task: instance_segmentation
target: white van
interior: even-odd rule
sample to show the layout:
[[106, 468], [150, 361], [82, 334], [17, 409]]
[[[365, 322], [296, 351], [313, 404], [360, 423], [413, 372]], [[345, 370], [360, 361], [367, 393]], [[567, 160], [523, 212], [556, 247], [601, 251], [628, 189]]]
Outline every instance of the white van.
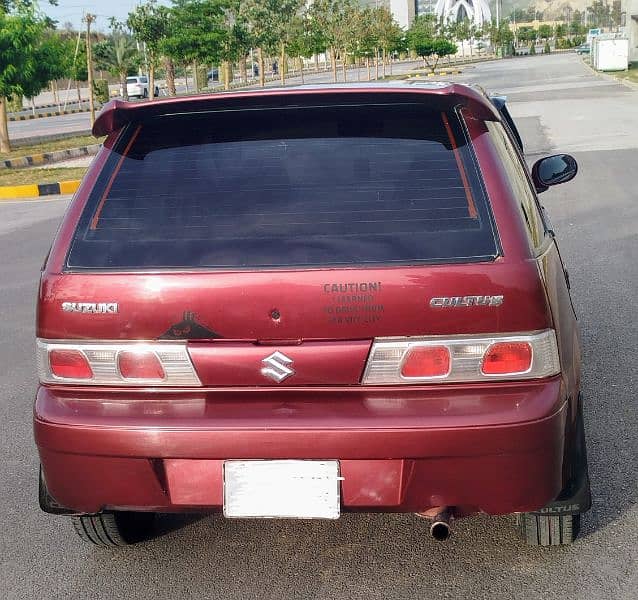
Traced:
[[[149, 95], [149, 82], [147, 76], [132, 76], [126, 78], [127, 91], [128, 97], [147, 98]], [[159, 96], [159, 89], [157, 85], [155, 85], [155, 91], [154, 95], [155, 97]], [[122, 87], [119, 92], [123, 97], [124, 93]]]

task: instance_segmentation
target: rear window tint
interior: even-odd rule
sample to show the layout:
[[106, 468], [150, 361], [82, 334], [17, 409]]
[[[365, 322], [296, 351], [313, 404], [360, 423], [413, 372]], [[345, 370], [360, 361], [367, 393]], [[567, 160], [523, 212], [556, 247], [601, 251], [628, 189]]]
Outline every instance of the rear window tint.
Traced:
[[456, 115], [431, 111], [418, 104], [391, 104], [226, 111], [162, 116], [129, 126], [94, 188], [76, 232], [67, 263], [72, 269], [226, 268], [235, 269], [411, 264], [492, 259], [497, 253], [494, 226], [472, 154]]

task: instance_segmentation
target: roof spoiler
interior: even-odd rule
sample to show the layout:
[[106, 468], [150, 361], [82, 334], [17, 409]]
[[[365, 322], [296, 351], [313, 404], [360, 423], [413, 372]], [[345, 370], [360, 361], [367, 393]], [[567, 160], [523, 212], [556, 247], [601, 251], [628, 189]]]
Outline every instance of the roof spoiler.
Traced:
[[387, 96], [385, 100], [399, 101], [398, 94], [404, 102], [408, 98], [413, 101], [420, 95], [427, 104], [439, 110], [446, 110], [457, 107], [467, 107], [478, 119], [494, 121], [500, 120], [498, 112], [490, 101], [474, 87], [458, 84], [427, 83], [404, 81], [391, 84], [308, 86], [251, 91], [247, 91], [167, 98], [152, 101], [132, 103], [117, 99], [109, 101], [100, 112], [93, 126], [93, 135], [97, 137], [108, 135], [121, 129], [128, 124], [156, 116], [243, 108], [269, 108], [294, 105], [299, 106], [315, 104], [320, 97], [344, 96], [339, 101], [350, 103], [367, 102], [372, 97], [379, 99], [381, 95]]

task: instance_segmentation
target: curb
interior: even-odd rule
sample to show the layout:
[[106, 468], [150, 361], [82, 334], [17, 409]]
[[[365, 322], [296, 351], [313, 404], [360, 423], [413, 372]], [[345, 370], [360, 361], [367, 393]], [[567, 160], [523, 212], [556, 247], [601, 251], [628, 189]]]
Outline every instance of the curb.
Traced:
[[15, 138], [11, 140], [13, 147], [17, 149], [26, 146], [28, 146], [40, 143], [55, 141], [82, 136], [91, 136], [93, 132], [89, 129], [81, 130], [66, 132], [62, 132], [55, 134], [22, 137]]
[[[35, 106], [36, 110], [40, 109], [51, 108], [57, 108], [60, 104], [64, 104], [64, 102], [60, 102], [58, 103], [53, 103], [37, 105]], [[76, 99], [72, 101], [68, 100], [67, 104], [78, 104], [78, 100]], [[83, 104], [89, 102], [88, 98], [83, 98], [81, 102]], [[30, 106], [24, 107], [24, 110], [29, 110], [33, 107]]]
[[42, 118], [59, 116], [80, 113], [84, 113], [89, 112], [89, 109], [74, 109], [58, 112], [37, 113], [36, 116], [32, 114], [8, 117], [8, 121], [13, 122], [20, 121], [24, 121]]
[[91, 156], [97, 154], [100, 147], [99, 143], [80, 147], [38, 154], [12, 159], [5, 160], [0, 162], [0, 169], [8, 169], [23, 168], [51, 164], [72, 158], [79, 158], [85, 156]]
[[[426, 75], [427, 77], [440, 76], [453, 75], [457, 75], [462, 73], [462, 70], [458, 69], [451, 69], [449, 70], [440, 71], [436, 71], [433, 73], [427, 73]], [[415, 77], [419, 77], [418, 73]]]
[[634, 90], [638, 90], [638, 83], [619, 78], [612, 75], [606, 72], [597, 70], [588, 62], [583, 59], [583, 64], [595, 75], [602, 79], [612, 82], [617, 83]]
[[44, 196], [66, 194], [73, 194], [78, 188], [80, 184], [80, 180], [62, 181], [61, 182], [44, 184], [31, 184], [15, 186], [0, 186], [0, 200], [11, 200], [23, 198], [30, 198]]
[[[405, 74], [405, 79], [423, 79], [427, 78], [445, 76], [462, 74], [464, 70], [460, 69], [445, 69], [447, 70], [425, 73]], [[383, 82], [383, 77], [378, 80]]]

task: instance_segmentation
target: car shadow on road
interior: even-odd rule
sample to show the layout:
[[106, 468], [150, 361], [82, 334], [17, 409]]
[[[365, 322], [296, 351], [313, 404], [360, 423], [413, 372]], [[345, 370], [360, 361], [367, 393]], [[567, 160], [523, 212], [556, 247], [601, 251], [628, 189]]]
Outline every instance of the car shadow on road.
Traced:
[[[172, 515], [162, 515], [158, 521], [161, 538], [117, 551], [99, 549], [89, 553], [89, 559], [105, 578], [115, 577], [124, 570], [129, 581], [153, 581], [154, 595], [147, 588], [136, 592], [136, 598], [162, 597], [163, 586], [170, 586], [171, 597], [242, 599], [251, 598], [426, 598], [468, 598], [461, 590], [474, 590], [474, 597], [512, 598], [546, 577], [548, 569], [560, 573], [571, 568], [576, 552], [573, 548], [551, 549], [530, 548], [517, 538], [512, 517], [474, 517], [454, 522], [453, 535], [447, 542], [437, 542], [429, 536], [429, 522], [409, 514], [345, 514], [336, 521], [228, 520], [219, 515], [205, 517]], [[579, 586], [578, 576], [572, 574], [574, 586]]]
[[[579, 176], [568, 186], [560, 186], [542, 199], [551, 217], [560, 245], [562, 255], [570, 276], [571, 292], [581, 329], [583, 354], [582, 383], [585, 425], [593, 503], [592, 510], [583, 518], [582, 545], [588, 537], [604, 534], [619, 536], [633, 521], [627, 517], [638, 502], [638, 414], [636, 407], [637, 372], [635, 362], [638, 327], [633, 300], [637, 293], [638, 263], [635, 258], [638, 223], [634, 186], [628, 184], [635, 176], [626, 169], [635, 158], [635, 150], [575, 152], [580, 168]], [[604, 190], [605, 202], [601, 202], [596, 190]]]

